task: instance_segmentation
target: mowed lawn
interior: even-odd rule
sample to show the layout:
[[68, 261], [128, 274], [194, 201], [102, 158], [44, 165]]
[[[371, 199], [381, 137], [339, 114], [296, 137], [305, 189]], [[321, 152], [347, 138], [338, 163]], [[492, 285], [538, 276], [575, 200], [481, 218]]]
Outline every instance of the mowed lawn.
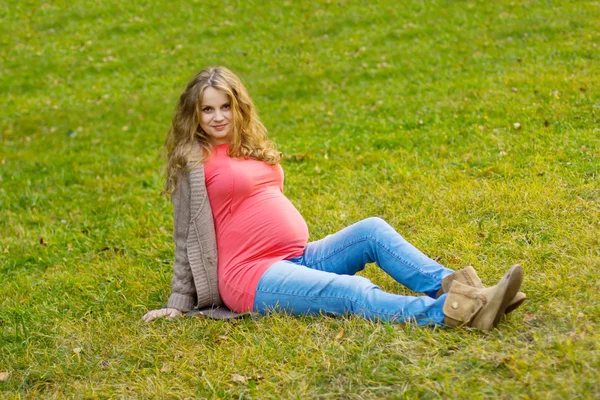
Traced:
[[[600, 398], [600, 217], [600, 3], [596, 1], [186, 1], [7, 1], [0, 6], [0, 398], [417, 398]], [[486, 284], [493, 285], [513, 263], [524, 265], [527, 301], [489, 334], [468, 330], [374, 323], [355, 318], [270, 316], [226, 322], [195, 318], [145, 323], [140, 319], [146, 311], [164, 306], [169, 295], [174, 246], [172, 239], [172, 205], [160, 194], [163, 176], [160, 152], [179, 95], [196, 70], [219, 63], [228, 66], [243, 77], [264, 122], [284, 155], [285, 192], [305, 218], [314, 241], [368, 216], [381, 216], [424, 252], [454, 270], [473, 264]], [[388, 291], [412, 294], [371, 264], [361, 273]]]

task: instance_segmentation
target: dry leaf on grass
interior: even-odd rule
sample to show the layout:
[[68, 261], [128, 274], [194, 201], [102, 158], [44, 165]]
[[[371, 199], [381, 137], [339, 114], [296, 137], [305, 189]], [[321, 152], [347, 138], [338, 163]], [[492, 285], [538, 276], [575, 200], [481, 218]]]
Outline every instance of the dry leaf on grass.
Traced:
[[164, 373], [167, 373], [172, 371], [172, 370], [171, 366], [167, 363], [166, 363], [161, 367], [160, 371]]
[[233, 382], [241, 384], [246, 384], [248, 380], [248, 378], [244, 376], [237, 374], [233, 373], [231, 376]]
[[523, 317], [523, 321], [526, 323], [533, 325], [534, 325], [537, 323], [537, 319], [535, 315], [531, 313], [526, 313]]
[[0, 382], [4, 382], [8, 380], [9, 378], [9, 373], [5, 372], [0, 372]]
[[233, 373], [235, 374], [231, 374], [232, 382], [240, 384], [244, 384], [255, 385], [261, 381], [264, 380], [264, 376], [260, 375], [249, 377], [237, 374]]

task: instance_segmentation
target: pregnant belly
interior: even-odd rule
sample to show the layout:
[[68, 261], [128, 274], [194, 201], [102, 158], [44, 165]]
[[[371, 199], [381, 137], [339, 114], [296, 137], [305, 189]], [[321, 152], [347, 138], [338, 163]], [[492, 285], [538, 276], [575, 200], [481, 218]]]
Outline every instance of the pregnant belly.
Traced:
[[301, 254], [305, 247], [308, 240], [308, 228], [302, 216], [289, 200], [280, 191], [264, 192], [259, 196], [255, 196], [248, 199], [235, 210], [220, 239], [219, 258], [219, 264], [232, 266], [241, 263], [250, 263], [264, 259], [282, 259]]

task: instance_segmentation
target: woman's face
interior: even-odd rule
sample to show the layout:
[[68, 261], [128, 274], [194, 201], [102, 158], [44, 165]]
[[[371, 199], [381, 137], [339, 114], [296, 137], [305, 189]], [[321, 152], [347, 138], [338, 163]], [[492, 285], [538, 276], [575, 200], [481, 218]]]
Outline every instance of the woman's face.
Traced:
[[211, 138], [214, 146], [215, 145], [231, 142], [232, 138], [232, 114], [230, 101], [228, 96], [221, 91], [212, 87], [207, 87], [204, 91], [201, 102], [201, 119], [200, 126]]

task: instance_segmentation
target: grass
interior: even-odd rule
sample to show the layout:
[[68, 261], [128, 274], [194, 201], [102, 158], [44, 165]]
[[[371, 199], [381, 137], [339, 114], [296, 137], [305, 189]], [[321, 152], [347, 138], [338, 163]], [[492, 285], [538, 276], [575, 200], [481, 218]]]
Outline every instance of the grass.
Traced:
[[[153, 2], [11, 1], [0, 6], [0, 320], [0, 372], [9, 373], [0, 383], [1, 398], [492, 398], [599, 398], [600, 242], [600, 170], [599, 3], [594, 1], [402, 2], [321, 1], [315, 2]], [[528, 301], [488, 335], [463, 329], [454, 330], [374, 323], [355, 318], [300, 318], [280, 315], [230, 322], [195, 319], [142, 323], [141, 315], [166, 303], [173, 256], [171, 204], [159, 195], [163, 176], [158, 155], [178, 97], [190, 77], [201, 67], [224, 63], [243, 77], [273, 138], [285, 154], [286, 194], [307, 220], [313, 241], [367, 216], [380, 215], [420, 249], [453, 269], [474, 264], [486, 284], [494, 283], [513, 262], [525, 266]], [[362, 273], [388, 291], [409, 293], [372, 265]]]

